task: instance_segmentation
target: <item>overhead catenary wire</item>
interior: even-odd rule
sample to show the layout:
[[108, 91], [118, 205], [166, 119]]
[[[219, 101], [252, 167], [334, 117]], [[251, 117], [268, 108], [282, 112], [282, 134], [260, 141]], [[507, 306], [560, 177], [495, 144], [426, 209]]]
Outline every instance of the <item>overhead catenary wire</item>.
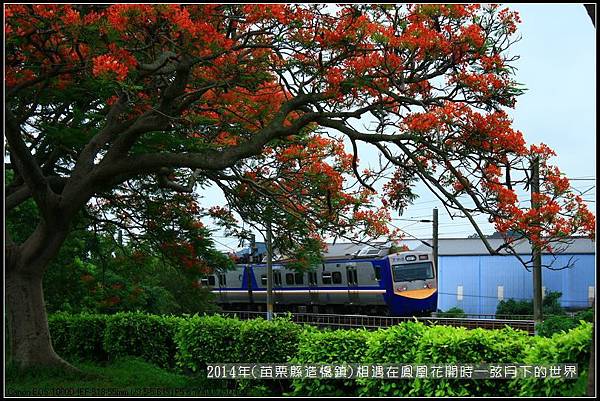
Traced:
[[236, 252], [236, 249], [233, 248], [221, 242], [214, 239], [213, 240], [213, 241], [220, 245], [225, 247], [234, 252]]

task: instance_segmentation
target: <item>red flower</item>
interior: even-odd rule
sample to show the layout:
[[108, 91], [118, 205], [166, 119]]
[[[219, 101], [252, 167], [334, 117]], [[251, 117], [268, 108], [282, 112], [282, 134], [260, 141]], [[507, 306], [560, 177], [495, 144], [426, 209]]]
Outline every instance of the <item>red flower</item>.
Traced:
[[61, 18], [65, 25], [73, 26], [71, 25], [77, 25], [81, 23], [81, 19], [80, 14], [78, 11], [74, 10], [70, 7], [69, 7], [65, 9], [65, 15]]
[[114, 56], [110, 55], [103, 55], [93, 58], [93, 75], [98, 76], [111, 73], [115, 73], [117, 80], [121, 81], [125, 79], [128, 73], [128, 68], [117, 60]]

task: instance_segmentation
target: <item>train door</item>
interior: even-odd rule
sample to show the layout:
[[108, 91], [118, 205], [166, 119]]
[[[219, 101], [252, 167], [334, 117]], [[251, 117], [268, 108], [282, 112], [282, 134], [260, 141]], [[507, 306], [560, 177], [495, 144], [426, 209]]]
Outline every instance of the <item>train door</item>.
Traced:
[[284, 294], [282, 290], [282, 266], [273, 266], [273, 297], [274, 311], [277, 313], [278, 309], [276, 305], [280, 305], [284, 303]]
[[359, 297], [358, 286], [358, 278], [357, 269], [355, 264], [347, 264], [346, 267], [346, 272], [348, 287], [348, 297], [350, 305], [359, 305], [359, 301], [360, 301]]
[[[241, 278], [242, 281], [245, 277], [245, 283], [247, 287], [248, 295], [247, 299], [250, 305], [250, 310], [254, 310], [254, 305], [253, 284], [252, 282], [253, 272], [249, 264], [247, 264], [245, 268], [244, 273]], [[244, 286], [242, 282], [242, 289]]]
[[318, 312], [319, 298], [318, 285], [317, 276], [318, 274], [316, 269], [308, 272], [308, 283], [309, 299], [309, 303], [310, 307], [309, 312]]
[[218, 284], [220, 297], [220, 301], [225, 304], [228, 304], [229, 302], [227, 291], [225, 290], [227, 286], [227, 280], [226, 273], [224, 272], [219, 272], [217, 275]]

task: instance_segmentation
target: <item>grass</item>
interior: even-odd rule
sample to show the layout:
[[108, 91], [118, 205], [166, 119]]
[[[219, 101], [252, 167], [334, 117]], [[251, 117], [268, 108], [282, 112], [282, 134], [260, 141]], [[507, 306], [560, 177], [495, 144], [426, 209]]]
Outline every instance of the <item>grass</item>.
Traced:
[[9, 366], [6, 371], [6, 396], [26, 396], [30, 397], [43, 396], [53, 397], [60, 396], [92, 397], [107, 396], [147, 396], [151, 397], [170, 396], [232, 396], [241, 395], [235, 388], [235, 383], [220, 380], [208, 379], [203, 375], [189, 376], [165, 370], [137, 358], [124, 358], [105, 365], [84, 362], [73, 364], [83, 372], [82, 374], [68, 373], [54, 369], [30, 369], [23, 372]]

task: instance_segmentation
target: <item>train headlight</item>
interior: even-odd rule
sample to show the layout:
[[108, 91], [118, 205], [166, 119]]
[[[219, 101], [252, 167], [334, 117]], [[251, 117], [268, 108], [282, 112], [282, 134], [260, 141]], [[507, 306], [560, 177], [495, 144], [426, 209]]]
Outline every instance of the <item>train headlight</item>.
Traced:
[[426, 283], [423, 288], [431, 288], [431, 284], [427, 283]]

